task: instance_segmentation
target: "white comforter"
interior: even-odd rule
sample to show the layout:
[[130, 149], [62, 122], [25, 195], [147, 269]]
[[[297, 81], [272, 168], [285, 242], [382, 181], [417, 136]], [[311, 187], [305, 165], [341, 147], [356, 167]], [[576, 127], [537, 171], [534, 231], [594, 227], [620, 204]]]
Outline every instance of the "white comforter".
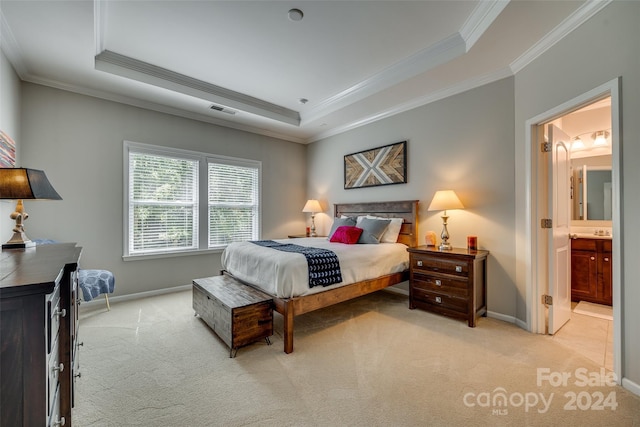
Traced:
[[283, 298], [313, 294], [337, 287], [406, 270], [409, 266], [409, 258], [406, 245], [398, 243], [364, 244], [353, 244], [331, 243], [325, 238], [300, 238], [279, 240], [275, 241], [332, 250], [337, 254], [340, 264], [343, 281], [327, 287], [317, 286], [310, 288], [308, 284], [308, 270], [306, 258], [303, 254], [285, 252], [271, 248], [266, 248], [250, 242], [239, 242], [229, 244], [222, 254], [222, 267], [241, 281], [255, 285], [271, 295]]

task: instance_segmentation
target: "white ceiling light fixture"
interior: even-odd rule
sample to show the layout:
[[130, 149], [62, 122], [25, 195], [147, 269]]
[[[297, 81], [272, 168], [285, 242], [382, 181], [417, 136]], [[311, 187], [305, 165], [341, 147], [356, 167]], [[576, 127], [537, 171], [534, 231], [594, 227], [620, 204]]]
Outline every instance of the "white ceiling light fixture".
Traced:
[[288, 18], [292, 21], [300, 21], [304, 18], [304, 14], [301, 10], [296, 8], [293, 8], [288, 11]]

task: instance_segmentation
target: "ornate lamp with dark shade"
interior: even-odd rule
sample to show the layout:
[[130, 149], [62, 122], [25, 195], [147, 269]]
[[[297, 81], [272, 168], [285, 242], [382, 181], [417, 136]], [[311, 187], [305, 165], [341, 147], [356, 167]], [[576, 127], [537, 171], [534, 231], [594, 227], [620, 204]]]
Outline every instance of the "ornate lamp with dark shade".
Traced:
[[40, 199], [57, 200], [63, 200], [53, 187], [42, 170], [22, 168], [0, 168], [0, 199], [9, 200], [17, 200], [16, 209], [10, 216], [15, 222], [11, 239], [2, 245], [2, 249], [28, 248], [36, 245], [26, 235], [24, 231], [24, 221], [28, 218], [28, 214], [24, 211], [23, 199], [36, 200]]

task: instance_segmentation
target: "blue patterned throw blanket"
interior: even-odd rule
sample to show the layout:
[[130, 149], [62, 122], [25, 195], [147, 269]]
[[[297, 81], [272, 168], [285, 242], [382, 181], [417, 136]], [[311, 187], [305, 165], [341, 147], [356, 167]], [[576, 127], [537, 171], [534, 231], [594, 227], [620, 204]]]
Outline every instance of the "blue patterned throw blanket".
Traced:
[[272, 240], [260, 240], [251, 242], [254, 244], [286, 252], [299, 253], [305, 256], [308, 264], [309, 278], [309, 287], [320, 286], [328, 286], [342, 281], [341, 272], [338, 257], [333, 251], [319, 248], [308, 247], [292, 244], [276, 242]]

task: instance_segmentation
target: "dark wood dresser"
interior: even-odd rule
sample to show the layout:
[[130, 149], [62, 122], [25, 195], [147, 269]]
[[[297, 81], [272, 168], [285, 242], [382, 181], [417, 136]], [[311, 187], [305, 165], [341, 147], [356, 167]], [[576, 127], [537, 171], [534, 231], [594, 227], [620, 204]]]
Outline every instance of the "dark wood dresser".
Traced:
[[411, 309], [417, 308], [467, 321], [470, 327], [475, 327], [477, 316], [486, 315], [487, 259], [489, 251], [457, 248], [442, 251], [432, 246], [421, 246], [407, 249], [410, 254], [410, 301], [409, 305]]
[[70, 426], [72, 419], [74, 367], [77, 345], [77, 271], [81, 248], [72, 243], [35, 246], [34, 248], [3, 250], [0, 254], [0, 426]]

